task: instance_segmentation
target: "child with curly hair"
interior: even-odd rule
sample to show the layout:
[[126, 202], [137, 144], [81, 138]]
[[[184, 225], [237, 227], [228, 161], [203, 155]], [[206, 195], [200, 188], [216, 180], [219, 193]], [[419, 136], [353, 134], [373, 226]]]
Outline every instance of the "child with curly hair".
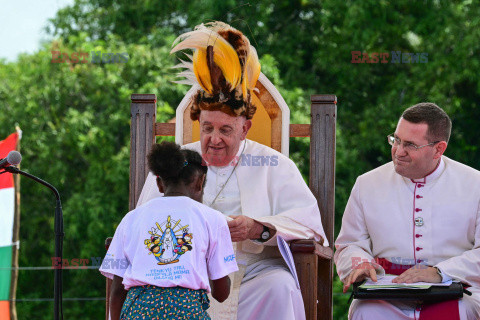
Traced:
[[131, 211], [123, 218], [116, 231], [100, 270], [103, 275], [113, 279], [110, 302], [111, 319], [210, 319], [206, 311], [210, 305], [206, 292], [211, 292], [213, 297], [220, 302], [224, 301], [230, 293], [230, 279], [227, 275], [238, 270], [227, 222], [221, 213], [206, 206], [201, 203], [206, 179], [207, 168], [196, 151], [184, 150], [174, 143], [164, 142], [154, 145], [148, 156], [149, 169], [157, 176], [157, 185], [163, 197], [155, 198]]

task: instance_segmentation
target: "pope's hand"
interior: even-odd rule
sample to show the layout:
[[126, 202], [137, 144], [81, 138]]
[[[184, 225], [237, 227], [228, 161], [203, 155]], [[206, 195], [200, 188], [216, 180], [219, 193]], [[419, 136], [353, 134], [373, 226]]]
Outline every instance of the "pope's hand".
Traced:
[[344, 281], [343, 293], [345, 293], [349, 290], [350, 285], [358, 281], [361, 281], [368, 277], [369, 278], [373, 281], [376, 282], [377, 280], [376, 271], [374, 267], [369, 263], [365, 262], [361, 264], [355, 267], [355, 268], [347, 277]]
[[442, 282], [442, 277], [438, 274], [436, 269], [432, 267], [428, 267], [420, 265], [416, 265], [402, 273], [401, 275], [393, 279], [392, 282], [397, 283], [408, 283], [421, 282], [438, 283]]
[[263, 226], [259, 223], [251, 218], [243, 215], [237, 216], [230, 216], [233, 220], [227, 222], [231, 235], [232, 242], [236, 242], [243, 241], [249, 239], [255, 239], [259, 238], [261, 233], [263, 230]]

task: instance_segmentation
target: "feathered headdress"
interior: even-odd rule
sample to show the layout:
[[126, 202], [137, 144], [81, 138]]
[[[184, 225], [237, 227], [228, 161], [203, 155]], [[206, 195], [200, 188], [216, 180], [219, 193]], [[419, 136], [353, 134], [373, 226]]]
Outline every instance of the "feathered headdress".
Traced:
[[251, 46], [249, 41], [241, 32], [222, 22], [213, 22], [196, 26], [195, 30], [181, 35], [174, 41], [174, 47], [170, 53], [174, 53], [186, 49], [194, 49], [193, 56], [186, 55], [192, 61], [183, 61], [175, 67], [187, 69], [179, 73], [179, 76], [186, 78], [177, 82], [191, 85], [198, 84], [202, 89], [196, 94], [191, 113], [192, 120], [198, 120], [201, 110], [221, 111], [232, 116], [244, 115], [247, 119], [251, 119], [256, 111], [256, 107], [252, 103], [253, 90], [260, 74], [260, 66], [255, 48]]

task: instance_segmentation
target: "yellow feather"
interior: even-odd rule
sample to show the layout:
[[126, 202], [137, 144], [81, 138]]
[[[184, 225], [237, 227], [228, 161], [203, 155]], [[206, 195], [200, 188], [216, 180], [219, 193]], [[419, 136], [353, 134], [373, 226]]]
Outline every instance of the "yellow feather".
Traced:
[[[215, 32], [214, 32], [204, 27], [191, 32], [189, 32], [177, 38], [176, 42], [181, 41], [171, 50], [171, 54], [177, 51], [190, 48], [190, 49], [205, 50], [205, 54], [208, 45], [212, 45], [214, 53], [214, 62], [221, 70], [227, 82], [230, 83], [232, 88], [234, 88], [241, 82], [241, 66], [236, 52], [232, 46], [222, 37]], [[195, 58], [199, 58], [194, 55], [193, 60], [195, 65]]]
[[206, 49], [196, 49], [192, 58], [193, 62], [193, 70], [199, 84], [206, 92], [212, 94], [212, 86], [211, 82], [210, 71], [208, 67], [207, 60]]
[[242, 81], [242, 91], [243, 99], [246, 99], [247, 97], [247, 91], [248, 75], [245, 71], [244, 76], [244, 77]]
[[214, 53], [214, 61], [221, 70], [225, 78], [231, 85], [233, 90], [241, 81], [241, 66], [236, 52], [230, 44], [221, 42], [216, 42], [213, 49]]

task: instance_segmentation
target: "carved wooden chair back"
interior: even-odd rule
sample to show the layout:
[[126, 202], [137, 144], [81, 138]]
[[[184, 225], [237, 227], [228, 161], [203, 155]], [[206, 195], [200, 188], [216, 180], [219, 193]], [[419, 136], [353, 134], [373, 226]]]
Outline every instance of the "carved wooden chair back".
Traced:
[[[302, 240], [292, 241], [291, 247], [295, 262], [306, 310], [306, 319], [317, 319], [328, 320], [332, 319], [333, 247], [334, 211], [335, 165], [336, 95], [312, 95], [311, 100], [311, 124], [290, 124], [290, 112], [279, 92], [262, 73], [257, 84], [258, 94], [257, 111], [252, 120], [252, 125], [247, 138], [269, 146], [289, 156], [289, 137], [310, 137], [310, 188], [317, 199], [322, 216], [322, 223], [331, 247], [325, 247], [311, 240]], [[177, 108], [175, 123], [156, 123], [156, 97], [152, 94], [132, 94], [131, 99], [131, 141], [129, 210], [135, 208], [148, 172], [146, 157], [157, 136], [175, 136], [176, 143], [185, 144], [199, 140], [198, 122], [192, 122], [189, 115], [193, 96], [197, 88], [193, 87], [186, 95]], [[106, 319], [109, 320], [108, 309], [111, 280], [107, 280]], [[107, 238], [106, 243], [107, 250], [112, 238]]]

